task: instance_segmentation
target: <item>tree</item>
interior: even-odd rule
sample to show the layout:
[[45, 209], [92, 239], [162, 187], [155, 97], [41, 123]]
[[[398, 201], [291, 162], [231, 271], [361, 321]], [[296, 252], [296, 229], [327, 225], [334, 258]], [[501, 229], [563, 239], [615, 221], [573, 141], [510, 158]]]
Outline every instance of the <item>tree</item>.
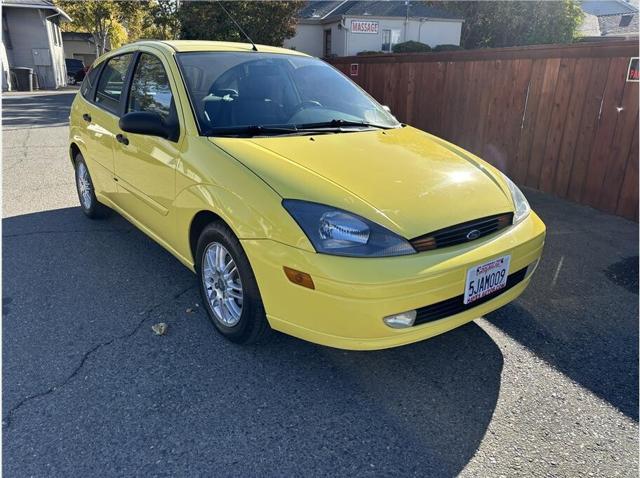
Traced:
[[295, 34], [295, 15], [305, 2], [299, 1], [238, 1], [208, 2], [187, 1], [181, 2], [178, 14], [181, 26], [181, 39], [191, 39], [237, 41], [246, 42], [246, 39], [225, 13], [222, 7], [223, 5], [254, 42], [271, 45], [281, 46], [284, 40], [291, 37]]
[[575, 0], [557, 0], [553, 1], [437, 1], [426, 2], [431, 5], [449, 12], [458, 14], [464, 18], [462, 33], [461, 44], [466, 48], [501, 47], [553, 43], [567, 43], [573, 41], [583, 18], [582, 10]]
[[112, 48], [118, 47], [123, 43], [137, 39], [137, 32], [141, 31], [139, 25], [143, 13], [147, 8], [149, 2], [141, 1], [90, 0], [77, 1], [69, 0], [60, 0], [55, 2], [71, 16], [72, 22], [66, 26], [65, 30], [87, 32], [92, 34], [95, 45], [97, 57], [106, 51], [108, 38]]
[[169, 40], [178, 38], [180, 34], [180, 23], [178, 15], [178, 11], [180, 4], [180, 0], [155, 0], [150, 3], [144, 19], [144, 30], [142, 36], [146, 38]]

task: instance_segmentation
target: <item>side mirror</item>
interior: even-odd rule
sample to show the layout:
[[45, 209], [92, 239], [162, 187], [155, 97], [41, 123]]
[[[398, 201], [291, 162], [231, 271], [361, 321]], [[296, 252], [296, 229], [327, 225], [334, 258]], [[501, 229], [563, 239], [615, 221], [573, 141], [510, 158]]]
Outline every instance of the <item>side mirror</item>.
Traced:
[[130, 112], [121, 117], [119, 121], [119, 126], [122, 131], [137, 134], [156, 136], [175, 141], [178, 135], [177, 128], [174, 126], [167, 125], [159, 114], [152, 112]]

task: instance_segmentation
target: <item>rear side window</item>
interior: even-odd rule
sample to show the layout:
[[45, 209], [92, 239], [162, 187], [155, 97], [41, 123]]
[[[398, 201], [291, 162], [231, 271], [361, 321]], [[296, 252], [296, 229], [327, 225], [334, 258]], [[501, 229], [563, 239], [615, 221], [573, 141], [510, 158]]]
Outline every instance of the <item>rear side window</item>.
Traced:
[[100, 69], [100, 64], [90, 68], [84, 79], [80, 89], [82, 96], [87, 100], [91, 101], [90, 94], [96, 81], [98, 73]]
[[127, 111], [132, 112], [154, 112], [160, 115], [167, 122], [172, 114], [173, 104], [173, 98], [167, 74], [161, 61], [157, 57], [144, 53], [140, 55], [135, 69], [132, 80], [128, 107]]
[[107, 110], [116, 113], [118, 112], [122, 95], [123, 94], [124, 84], [128, 69], [130, 63], [133, 55], [130, 53], [115, 57], [109, 60], [103, 69], [97, 88], [95, 102]]

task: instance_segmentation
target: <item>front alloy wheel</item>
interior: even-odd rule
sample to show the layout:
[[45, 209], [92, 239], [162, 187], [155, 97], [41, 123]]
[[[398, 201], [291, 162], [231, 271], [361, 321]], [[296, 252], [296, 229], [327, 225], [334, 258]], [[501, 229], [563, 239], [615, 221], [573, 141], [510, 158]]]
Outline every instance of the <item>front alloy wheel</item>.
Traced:
[[209, 317], [218, 331], [230, 341], [246, 344], [257, 342], [263, 339], [270, 331], [257, 283], [248, 259], [239, 241], [227, 225], [222, 222], [213, 222], [204, 228], [197, 243], [195, 258], [196, 271], [199, 277], [201, 296]]
[[233, 327], [240, 321], [243, 304], [243, 293], [242, 282], [235, 262], [225, 247], [217, 242], [213, 242], [208, 245], [203, 257], [202, 273], [203, 287], [206, 292], [209, 305], [218, 320], [228, 327]]

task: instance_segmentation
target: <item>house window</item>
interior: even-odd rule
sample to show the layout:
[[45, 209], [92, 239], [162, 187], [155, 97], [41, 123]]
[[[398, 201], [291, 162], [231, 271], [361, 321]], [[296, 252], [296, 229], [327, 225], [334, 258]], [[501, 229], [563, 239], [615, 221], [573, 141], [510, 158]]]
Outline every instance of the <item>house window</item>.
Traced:
[[399, 42], [400, 36], [400, 30], [383, 29], [382, 32], [382, 43], [381, 50], [385, 52], [391, 52], [393, 46]]
[[56, 24], [52, 21], [50, 19], [49, 23], [51, 34], [52, 38], [53, 36], [53, 41], [54, 45], [59, 46], [57, 33], [56, 30]]
[[633, 18], [633, 14], [623, 14], [621, 17], [619, 24], [619, 27], [625, 27], [629, 26]]
[[330, 29], [328, 30], [324, 30], [324, 56], [327, 57], [331, 55], [331, 47], [332, 49], [331, 40], [331, 31]]
[[385, 30], [382, 30], [382, 45], [381, 50], [386, 52], [390, 52], [391, 50], [391, 30], [387, 29], [383, 29]]
[[6, 19], [6, 16], [3, 12], [2, 17], [2, 31], [3, 41], [7, 49], [12, 49], [12, 45], [8, 27]]

